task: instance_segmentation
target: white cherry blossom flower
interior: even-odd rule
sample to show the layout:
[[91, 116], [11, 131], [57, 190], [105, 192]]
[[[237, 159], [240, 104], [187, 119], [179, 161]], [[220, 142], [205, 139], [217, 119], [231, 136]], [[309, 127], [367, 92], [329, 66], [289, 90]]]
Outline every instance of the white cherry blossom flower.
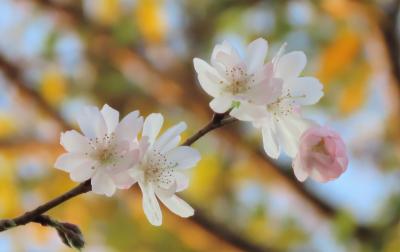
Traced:
[[139, 151], [137, 148], [133, 148], [135, 139], [143, 124], [143, 118], [139, 116], [139, 111], [132, 112], [126, 116], [119, 123], [119, 112], [113, 109], [109, 105], [104, 105], [101, 111], [96, 107], [85, 107], [82, 112], [78, 117], [78, 123], [84, 135], [74, 130], [71, 130], [61, 134], [60, 144], [69, 152], [61, 155], [56, 161], [55, 167], [69, 173], [72, 180], [77, 182], [81, 182], [91, 179], [92, 191], [95, 193], [110, 196], [114, 194], [117, 187], [122, 189], [130, 187], [134, 182], [129, 175], [128, 169], [138, 161]]
[[316, 104], [323, 95], [322, 86], [319, 80], [313, 77], [301, 77], [300, 75], [305, 67], [307, 60], [305, 54], [300, 51], [294, 51], [281, 56], [284, 50], [285, 44], [272, 61], [274, 77], [283, 80], [283, 84], [281, 96], [271, 103], [265, 106], [250, 106], [245, 104], [231, 113], [240, 120], [252, 121], [255, 127], [261, 128], [262, 132], [264, 149], [269, 156], [273, 158], [278, 158], [282, 148], [288, 156], [293, 157], [297, 154], [300, 137], [305, 130], [314, 124], [301, 116], [301, 106]]
[[175, 194], [187, 188], [189, 183], [188, 178], [184, 173], [185, 170], [195, 166], [200, 159], [200, 155], [198, 151], [188, 146], [178, 146], [180, 139], [180, 135], [186, 128], [186, 124], [182, 122], [168, 129], [157, 140], [156, 138], [163, 124], [163, 116], [160, 114], [150, 114], [145, 120], [142, 134], [142, 138], [139, 143], [140, 155], [140, 161], [131, 171], [131, 176], [137, 180], [143, 194], [143, 208], [146, 216], [151, 224], [158, 226], [162, 224], [162, 216], [160, 207], [157, 198], [170, 210], [174, 213], [182, 217], [188, 217], [194, 214], [193, 208]]
[[194, 67], [197, 73], [200, 84], [204, 91], [214, 98], [210, 103], [210, 107], [217, 113], [224, 113], [234, 106], [233, 110], [242, 104], [248, 104], [263, 105], [268, 104], [276, 99], [281, 94], [281, 80], [277, 78], [273, 78], [273, 64], [264, 64], [268, 49], [268, 44], [266, 40], [259, 38], [250, 43], [247, 47], [245, 58], [240, 57], [238, 52], [226, 41], [221, 44], [217, 44], [212, 52], [211, 61], [211, 65], [200, 59], [194, 57]]

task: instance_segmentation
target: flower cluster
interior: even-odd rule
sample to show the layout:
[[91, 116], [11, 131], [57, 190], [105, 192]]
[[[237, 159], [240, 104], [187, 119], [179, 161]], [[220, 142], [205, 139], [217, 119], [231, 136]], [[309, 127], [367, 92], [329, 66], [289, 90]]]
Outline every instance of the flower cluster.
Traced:
[[[168, 129], [157, 139], [159, 133], [163, 124], [163, 118], [161, 114], [151, 114], [144, 121], [137, 111], [131, 112], [119, 122], [119, 112], [106, 105], [100, 110], [96, 107], [85, 107], [78, 118], [78, 123], [84, 135], [74, 130], [68, 131], [61, 135], [61, 144], [68, 152], [60, 156], [54, 166], [69, 173], [72, 181], [81, 182], [91, 179], [92, 192], [109, 196], [113, 195], [117, 189], [127, 189], [138, 182], [143, 194], [143, 206], [146, 216], [153, 225], [161, 225], [162, 221], [161, 210], [157, 198], [168, 208], [177, 215], [187, 217], [193, 215], [194, 211], [190, 206], [174, 194], [188, 188], [188, 177], [184, 174], [184, 170], [195, 166], [200, 159], [200, 154], [195, 149], [185, 146], [178, 146], [180, 141], [180, 135], [186, 128], [186, 124], [182, 122]], [[142, 129], [140, 139], [137, 137]]]
[[250, 121], [255, 128], [261, 129], [264, 149], [271, 158], [278, 158], [282, 150], [290, 157], [295, 158], [293, 164], [294, 171], [298, 180], [303, 181], [309, 176], [320, 182], [325, 182], [336, 178], [346, 170], [348, 162], [344, 143], [338, 135], [325, 127], [320, 127], [313, 122], [303, 117], [301, 113], [301, 106], [316, 104], [323, 95], [322, 85], [315, 77], [303, 77], [300, 73], [304, 70], [307, 60], [305, 54], [300, 51], [295, 51], [284, 54], [285, 44], [281, 47], [276, 56], [269, 62], [265, 62], [269, 45], [266, 40], [259, 38], [249, 44], [245, 50], [246, 56], [240, 57], [239, 52], [227, 42], [216, 45], [212, 53], [210, 64], [198, 58], [194, 58], [194, 65], [201, 87], [214, 98], [210, 103], [210, 107], [217, 113], [223, 113], [229, 111], [230, 115], [242, 121]]
[[[328, 128], [319, 126], [301, 115], [301, 106], [316, 104], [323, 95], [321, 83], [315, 78], [300, 76], [306, 64], [306, 57], [303, 52], [297, 51], [284, 54], [284, 45], [270, 62], [265, 63], [268, 47], [267, 40], [257, 39], [248, 45], [245, 57], [241, 57], [235, 49], [226, 42], [215, 47], [211, 57], [211, 65], [201, 59], [195, 58], [194, 65], [201, 87], [214, 98], [209, 104], [215, 113], [228, 113], [239, 120], [251, 122], [253, 126], [261, 130], [265, 152], [272, 158], [278, 158], [281, 150], [294, 159], [293, 163], [294, 173], [298, 180], [303, 181], [310, 177], [320, 182], [325, 182], [339, 177], [347, 168], [348, 161], [344, 144], [340, 136]], [[142, 191], [144, 212], [151, 224], [162, 225], [162, 215], [158, 200], [174, 213], [182, 217], [188, 217], [194, 215], [194, 210], [175, 194], [188, 187], [189, 181], [184, 170], [194, 167], [200, 159], [200, 154], [193, 148], [179, 145], [181, 139], [180, 135], [186, 128], [186, 124], [182, 122], [168, 129], [158, 137], [164, 121], [162, 114], [151, 114], [143, 120], [138, 111], [131, 112], [119, 122], [119, 112], [107, 105], [100, 110], [96, 107], [86, 107], [78, 117], [78, 123], [83, 134], [73, 130], [61, 134], [61, 145], [68, 151], [57, 159], [55, 167], [69, 173], [72, 180], [78, 182], [90, 181], [94, 193], [112, 196], [117, 189], [127, 189], [137, 183]]]

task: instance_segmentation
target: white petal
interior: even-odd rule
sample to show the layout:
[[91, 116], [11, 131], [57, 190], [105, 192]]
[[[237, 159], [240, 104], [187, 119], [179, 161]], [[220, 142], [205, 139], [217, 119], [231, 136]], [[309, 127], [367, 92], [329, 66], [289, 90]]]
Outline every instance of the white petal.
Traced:
[[268, 49], [268, 42], [262, 38], [258, 38], [249, 44], [247, 48], [246, 58], [245, 60], [247, 67], [247, 72], [251, 74], [256, 72], [257, 70], [263, 66]]
[[122, 189], [127, 189], [137, 182], [137, 179], [136, 179], [129, 175], [132, 173], [128, 170], [112, 174], [111, 176], [114, 183], [117, 188]]
[[196, 150], [193, 148], [186, 146], [180, 146], [166, 153], [167, 160], [173, 163], [177, 163], [176, 169], [186, 169], [194, 167], [201, 158], [200, 153]]
[[228, 96], [221, 96], [213, 99], [209, 104], [212, 110], [217, 113], [223, 113], [227, 111], [232, 105], [232, 101], [233, 103], [232, 97]]
[[306, 56], [305, 55], [302, 51], [294, 51], [284, 55], [279, 59], [276, 71], [276, 76], [285, 80], [292, 78], [298, 77], [305, 67], [307, 60]]
[[280, 150], [278, 141], [276, 133], [274, 128], [275, 124], [271, 122], [271, 123], [262, 127], [262, 133], [263, 145], [264, 149], [268, 156], [269, 156], [274, 159], [278, 158], [280, 154]]
[[300, 158], [298, 154], [294, 160], [293, 159], [292, 165], [294, 172], [294, 173], [296, 177], [300, 182], [304, 182], [308, 177], [309, 175], [305, 169], [304, 168]]
[[145, 183], [141, 183], [139, 180], [139, 185], [141, 189], [143, 196], [142, 203], [144, 211], [145, 214], [147, 218], [152, 225], [159, 226], [162, 224], [162, 215], [160, 207], [155, 195], [154, 189], [153, 189], [152, 185]]
[[296, 102], [302, 105], [311, 105], [317, 103], [323, 95], [323, 90], [322, 92], [323, 87], [319, 80], [315, 78], [311, 77], [299, 77], [301, 78], [296, 78], [288, 80], [285, 84], [285, 88], [288, 88], [292, 97], [296, 97]]
[[194, 209], [187, 203], [176, 195], [171, 196], [173, 197], [159, 197], [162, 203], [171, 211], [177, 215], [181, 217], [186, 218], [192, 216], [194, 213]]
[[162, 115], [158, 113], [153, 113], [146, 117], [143, 127], [142, 136], [148, 137], [148, 142], [152, 145], [160, 131], [161, 128], [164, 120]]
[[86, 161], [79, 166], [74, 168], [70, 172], [70, 179], [76, 182], [83, 182], [91, 178], [93, 175], [96, 169], [95, 166], [95, 161], [91, 160], [87, 160], [89, 161]]
[[219, 57], [223, 54], [228, 56], [229, 58], [229, 60], [233, 65], [239, 62], [240, 61], [240, 57], [237, 51], [229, 42], [225, 40], [222, 44], [217, 44], [214, 48], [211, 57], [211, 62], [213, 66], [217, 65], [219, 62], [220, 61]]
[[88, 160], [84, 154], [80, 153], [65, 153], [61, 155], [60, 155], [56, 161], [55, 164], [55, 168], [69, 172], [74, 169], [78, 167], [84, 163], [88, 161]]
[[224, 81], [216, 69], [211, 66], [206, 62], [198, 58], [194, 58], [193, 61], [194, 67], [198, 75], [199, 82], [204, 91], [211, 96], [215, 97], [219, 95], [221, 91], [223, 86], [220, 82], [224, 82]]
[[109, 197], [113, 195], [116, 191], [116, 187], [113, 181], [110, 176], [106, 173], [101, 171], [97, 171], [94, 175], [91, 181], [92, 187], [92, 191], [95, 193], [99, 194], [103, 194]]
[[75, 130], [71, 130], [70, 131], [66, 131], [66, 132], [61, 134], [60, 143], [68, 152], [83, 152], [83, 153], [89, 150], [90, 148], [89, 142], [87, 138], [86, 138], [76, 131]]
[[159, 150], [163, 150], [165, 146], [167, 146], [168, 145], [170, 141], [172, 141], [184, 131], [187, 127], [186, 123], [182, 122], [179, 123], [173, 126], [167, 130], [160, 136], [158, 140], [156, 140], [153, 147]]
[[80, 127], [85, 136], [89, 138], [97, 138], [95, 137], [102, 138], [107, 132], [107, 128], [103, 116], [97, 107], [92, 106], [88, 106], [84, 108], [82, 113], [78, 114], [77, 120]]
[[269, 116], [269, 114], [265, 107], [247, 103], [243, 102], [242, 102], [238, 108], [234, 108], [230, 113], [231, 116], [237, 118], [238, 120], [245, 121], [256, 121]]
[[165, 154], [167, 152], [178, 146], [181, 140], [181, 136], [177, 135], [179, 136], [176, 136], [172, 139], [166, 144], [163, 147], [161, 151], [161, 153]]
[[119, 112], [116, 110], [110, 107], [109, 105], [105, 104], [102, 109], [101, 112], [105, 121], [107, 128], [107, 133], [110, 134], [113, 132], [118, 124], [119, 120]]
[[176, 183], [176, 192], [180, 192], [188, 188], [189, 184], [189, 180], [188, 176], [182, 173], [177, 171], [176, 173], [175, 171]]
[[275, 78], [271, 78], [273, 79], [261, 81], [259, 84], [254, 86], [243, 94], [243, 97], [248, 101], [249, 101], [254, 104], [259, 105], [266, 105], [273, 102], [277, 100], [277, 98], [281, 96], [282, 92], [283, 81], [281, 79]]
[[124, 117], [120, 123], [118, 125], [115, 130], [115, 133], [117, 141], [125, 140], [130, 141], [132, 141], [136, 139], [138, 134], [142, 127], [143, 123], [143, 118], [141, 117], [137, 117], [139, 116], [139, 112], [137, 111], [133, 111]]
[[277, 124], [277, 133], [281, 144], [287, 155], [293, 158], [297, 153], [299, 144], [299, 140], [302, 134], [311, 124], [308, 120], [293, 116], [281, 116]]

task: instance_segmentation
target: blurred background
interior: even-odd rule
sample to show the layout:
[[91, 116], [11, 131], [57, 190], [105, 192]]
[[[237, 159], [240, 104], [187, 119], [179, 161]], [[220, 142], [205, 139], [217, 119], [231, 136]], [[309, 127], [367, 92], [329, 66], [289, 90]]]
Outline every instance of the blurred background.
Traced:
[[[262, 150], [261, 135], [248, 124], [240, 123], [212, 132], [194, 145], [202, 154], [202, 161], [191, 172], [191, 186], [181, 195], [196, 208], [196, 215], [188, 220], [171, 215], [164, 207], [164, 222], [161, 228], [152, 227], [144, 217], [139, 190], [121, 191], [111, 198], [90, 194], [80, 196], [49, 212], [52, 217], [80, 225], [87, 242], [86, 251], [96, 252], [163, 251], [302, 251], [306, 252], [367, 251], [400, 251], [400, 151], [399, 104], [400, 86], [399, 1], [386, 0], [279, 0], [274, 1], [242, 0], [0, 0], [0, 218], [16, 216], [76, 186], [65, 173], [52, 167], [56, 157], [64, 151], [59, 144], [60, 131], [76, 127], [75, 116], [87, 104], [102, 106], [105, 102], [118, 109], [122, 115], [137, 108], [145, 115], [154, 112], [163, 112], [169, 126], [183, 120], [189, 125], [185, 138], [202, 127], [213, 115], [207, 105], [211, 98], [203, 93], [195, 77], [192, 61], [194, 56], [209, 60], [213, 45], [227, 39], [239, 49], [256, 37], [265, 37], [270, 43], [269, 60], [284, 41], [288, 43], [288, 50], [303, 50], [309, 56], [305, 75], [316, 75], [324, 84], [325, 95], [318, 105], [306, 111], [307, 116], [340, 132], [348, 145], [350, 164], [347, 172], [334, 182], [320, 184], [309, 181], [303, 184], [296, 182], [287, 156], [274, 161], [268, 159]], [[0, 252], [39, 252], [72, 251], [60, 242], [55, 230], [35, 224], [29, 224], [0, 234]]]

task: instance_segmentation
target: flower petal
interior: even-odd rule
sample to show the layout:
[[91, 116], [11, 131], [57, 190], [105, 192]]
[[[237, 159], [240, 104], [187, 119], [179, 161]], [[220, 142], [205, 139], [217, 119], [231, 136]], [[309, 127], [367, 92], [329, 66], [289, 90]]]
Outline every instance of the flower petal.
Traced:
[[217, 113], [223, 113], [227, 111], [232, 105], [232, 101], [233, 103], [232, 97], [228, 96], [221, 96], [214, 98], [209, 104], [212, 110]]
[[276, 70], [276, 77], [281, 78], [285, 80], [292, 78], [298, 77], [305, 67], [307, 60], [306, 55], [301, 51], [293, 51], [282, 56], [279, 60], [277, 64], [278, 64]]
[[168, 145], [170, 141], [172, 141], [184, 131], [187, 127], [186, 123], [184, 122], [180, 122], [167, 130], [156, 140], [154, 144], [154, 148], [160, 150], [161, 152], [164, 148], [164, 147]]
[[152, 145], [160, 131], [161, 128], [164, 120], [162, 115], [158, 113], [152, 113], [146, 117], [143, 127], [142, 136], [146, 136], [148, 138], [148, 142]]
[[74, 130], [70, 130], [65, 132], [61, 134], [60, 143], [68, 152], [82, 152], [82, 153], [87, 151], [91, 148], [90, 147], [88, 139], [81, 135], [81, 134]]
[[285, 83], [285, 89], [288, 88], [291, 96], [295, 98], [296, 102], [302, 105], [311, 105], [317, 103], [323, 95], [323, 86], [318, 79], [311, 77], [302, 77], [298, 78], [294, 78], [289, 80]]
[[164, 205], [171, 211], [177, 215], [181, 217], [186, 218], [192, 216], [194, 213], [194, 209], [187, 203], [176, 195], [174, 195], [170, 197], [159, 197], [159, 198]]
[[139, 112], [137, 111], [133, 111], [124, 117], [120, 123], [118, 125], [115, 130], [116, 139], [117, 141], [126, 140], [130, 142], [136, 139], [138, 134], [142, 127], [143, 123], [143, 118], [141, 117], [137, 117], [139, 116]]
[[88, 159], [87, 158], [84, 154], [80, 153], [64, 153], [58, 157], [55, 163], [55, 168], [68, 172], [72, 171], [73, 170], [81, 165], [85, 163], [87, 163]]
[[298, 154], [294, 160], [293, 159], [292, 165], [295, 176], [300, 182], [304, 182], [308, 177], [309, 175], [305, 168], [304, 167], [301, 159], [299, 155]]
[[256, 72], [257, 70], [263, 66], [267, 54], [268, 48], [268, 42], [262, 38], [258, 38], [252, 42], [247, 46], [247, 49], [245, 61], [247, 66], [247, 72], [251, 74]]
[[268, 156], [269, 156], [274, 159], [278, 158], [280, 154], [280, 149], [276, 133], [275, 124], [271, 123], [262, 127], [262, 133], [263, 145], [264, 149]]
[[94, 175], [92, 179], [91, 178], [92, 191], [97, 194], [103, 194], [109, 197], [113, 195], [116, 191], [116, 187], [113, 181], [110, 176], [106, 173], [102, 171], [97, 171]]
[[297, 153], [299, 145], [299, 141], [302, 134], [308, 127], [310, 127], [311, 123], [310, 121], [299, 117], [293, 116], [283, 116], [280, 117], [276, 127], [280, 143], [287, 155], [293, 158]]
[[198, 79], [201, 86], [205, 92], [211, 96], [215, 97], [219, 95], [222, 89], [223, 85], [221, 85], [221, 81], [224, 82], [224, 81], [221, 77], [216, 69], [211, 66], [206, 62], [198, 58], [194, 58], [193, 61], [194, 67], [198, 75]]
[[193, 148], [186, 146], [179, 146], [166, 153], [166, 156], [168, 161], [173, 163], [177, 163], [176, 169], [186, 169], [194, 167], [201, 158], [200, 153], [196, 150]]
[[131, 176], [131, 171], [128, 170], [117, 173], [113, 173], [111, 176], [112, 179], [115, 185], [118, 189], [127, 189], [137, 182], [137, 179]]
[[175, 173], [176, 181], [176, 192], [180, 192], [188, 188], [189, 184], [189, 180], [188, 176], [180, 172], [176, 171]]
[[79, 114], [78, 115], [77, 120], [80, 127], [85, 136], [89, 138], [97, 138], [95, 137], [102, 138], [107, 132], [106, 124], [103, 117], [103, 116], [97, 107], [92, 106], [88, 106], [84, 108], [83, 107], [83, 112]]
[[144, 212], [147, 218], [152, 225], [159, 226], [162, 224], [162, 215], [160, 207], [158, 202], [156, 198], [154, 190], [151, 184], [145, 183], [143, 183], [139, 181], [139, 185], [141, 189], [143, 197], [142, 202]]
[[109, 105], [105, 104], [102, 109], [101, 112], [105, 121], [107, 128], [107, 133], [110, 134], [114, 131], [117, 126], [119, 122], [119, 112], [116, 110], [110, 107]]
[[93, 175], [96, 169], [95, 166], [96, 162], [92, 160], [88, 160], [78, 166], [73, 168], [70, 172], [70, 179], [76, 182], [83, 182], [91, 178]]

